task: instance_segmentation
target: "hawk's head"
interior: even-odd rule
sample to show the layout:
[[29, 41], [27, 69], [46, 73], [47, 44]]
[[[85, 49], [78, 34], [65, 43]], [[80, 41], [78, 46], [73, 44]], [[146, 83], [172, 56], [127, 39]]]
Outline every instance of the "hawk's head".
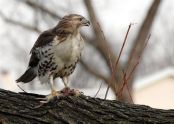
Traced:
[[67, 15], [62, 18], [58, 24], [57, 28], [61, 30], [64, 30], [72, 32], [72, 33], [77, 31], [77, 29], [78, 31], [80, 27], [85, 26], [89, 26], [90, 24], [90, 22], [82, 16], [81, 15], [73, 14], [69, 14], [71, 15]]
[[66, 22], [73, 25], [77, 27], [85, 26], [89, 26], [90, 24], [90, 22], [82, 16], [80, 15], [75, 14], [72, 14], [64, 16], [60, 22], [61, 23], [62, 22]]

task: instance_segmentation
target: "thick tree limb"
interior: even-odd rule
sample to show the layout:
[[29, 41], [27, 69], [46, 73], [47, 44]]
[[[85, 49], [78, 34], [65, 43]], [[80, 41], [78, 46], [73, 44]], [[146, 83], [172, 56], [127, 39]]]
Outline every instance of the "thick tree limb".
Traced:
[[43, 124], [53, 123], [66, 124], [70, 123], [71, 124], [75, 124], [79, 123], [81, 124], [92, 123], [90, 124], [99, 123], [107, 123], [114, 124], [118, 123], [123, 124], [134, 123], [145, 123], [149, 124], [156, 123], [174, 123], [174, 110], [167, 110], [155, 109], [147, 106], [141, 105], [135, 105], [123, 103], [116, 101], [103, 100], [98, 98], [93, 98], [82, 95], [78, 97], [76, 96], [63, 97], [55, 100], [38, 108], [34, 108], [40, 103], [36, 98], [43, 97], [42, 95], [32, 94], [20, 93], [16, 93], [0, 89], [0, 123], [5, 124], [11, 123], [16, 124], [22, 124], [26, 123], [28, 124], [32, 123]]

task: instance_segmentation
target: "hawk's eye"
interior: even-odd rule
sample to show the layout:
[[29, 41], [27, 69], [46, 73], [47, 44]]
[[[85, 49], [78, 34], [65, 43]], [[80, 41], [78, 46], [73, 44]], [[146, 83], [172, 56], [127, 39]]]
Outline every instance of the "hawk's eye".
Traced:
[[79, 18], [80, 21], [84, 20], [82, 19], [84, 18]]

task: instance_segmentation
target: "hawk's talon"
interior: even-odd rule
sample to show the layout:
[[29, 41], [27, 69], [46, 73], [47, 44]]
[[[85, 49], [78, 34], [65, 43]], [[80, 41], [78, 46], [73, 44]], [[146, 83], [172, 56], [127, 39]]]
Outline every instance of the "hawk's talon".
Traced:
[[52, 93], [43, 98], [37, 98], [35, 99], [40, 100], [41, 105], [37, 106], [40, 107], [45, 104], [48, 103], [56, 98], [60, 97], [61, 95], [62, 97], [62, 94], [56, 91], [52, 91]]
[[75, 96], [79, 96], [83, 93], [78, 90], [74, 90]]
[[60, 91], [56, 92], [58, 91], [52, 91], [52, 93], [43, 98], [35, 98], [40, 101], [40, 104], [37, 106], [33, 108], [38, 108], [42, 106], [47, 103], [48, 103], [56, 98], [59, 98], [65, 96], [80, 96], [80, 95], [84, 93], [79, 91], [80, 90], [72, 89], [68, 88], [70, 87], [66, 87]]
[[42, 98], [36, 98], [36, 100], [46, 100], [46, 97]]

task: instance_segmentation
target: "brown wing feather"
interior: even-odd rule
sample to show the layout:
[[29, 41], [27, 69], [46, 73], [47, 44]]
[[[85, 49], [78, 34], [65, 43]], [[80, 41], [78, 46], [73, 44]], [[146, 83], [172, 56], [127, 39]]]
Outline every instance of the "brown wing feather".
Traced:
[[65, 41], [67, 37], [71, 34], [71, 32], [63, 30], [59, 30], [56, 26], [56, 28], [45, 31], [39, 36], [33, 47], [34, 48], [32, 48], [30, 53], [32, 53], [35, 48], [44, 46], [48, 44], [53, 41], [54, 37], [57, 36], [59, 41], [60, 42], [61, 42]]
[[38, 65], [39, 59], [35, 53], [32, 53], [29, 61], [29, 67], [36, 67]]
[[30, 53], [32, 54], [30, 59], [29, 64], [30, 67], [34, 67], [37, 66], [38, 62], [39, 62], [39, 58], [37, 56], [35, 52], [35, 49], [39, 47], [42, 47], [49, 44], [49, 42], [50, 44], [57, 35], [59, 42], [60, 43], [66, 40], [67, 38], [70, 34], [70, 32], [62, 30], [58, 30], [60, 29], [56, 27], [53, 29], [52, 29], [45, 31], [42, 33], [41, 34], [38, 38], [33, 47], [34, 48], [32, 48]]
[[46, 45], [53, 41], [53, 38], [57, 35], [53, 33], [51, 28], [50, 30], [49, 30], [45, 31], [42, 33], [40, 35], [36, 41], [33, 47], [34, 48], [32, 48], [30, 53], [34, 52], [32, 51], [35, 50], [35, 48], [41, 47]]
[[39, 59], [36, 54], [35, 51], [36, 48], [44, 46], [48, 44], [54, 40], [52, 39], [56, 36], [53, 32], [52, 34], [52, 30], [48, 30], [46, 31], [45, 31], [42, 33], [41, 34], [38, 38], [30, 52], [31, 53], [30, 62], [29, 60], [29, 65], [30, 67], [34, 67], [38, 65]]

